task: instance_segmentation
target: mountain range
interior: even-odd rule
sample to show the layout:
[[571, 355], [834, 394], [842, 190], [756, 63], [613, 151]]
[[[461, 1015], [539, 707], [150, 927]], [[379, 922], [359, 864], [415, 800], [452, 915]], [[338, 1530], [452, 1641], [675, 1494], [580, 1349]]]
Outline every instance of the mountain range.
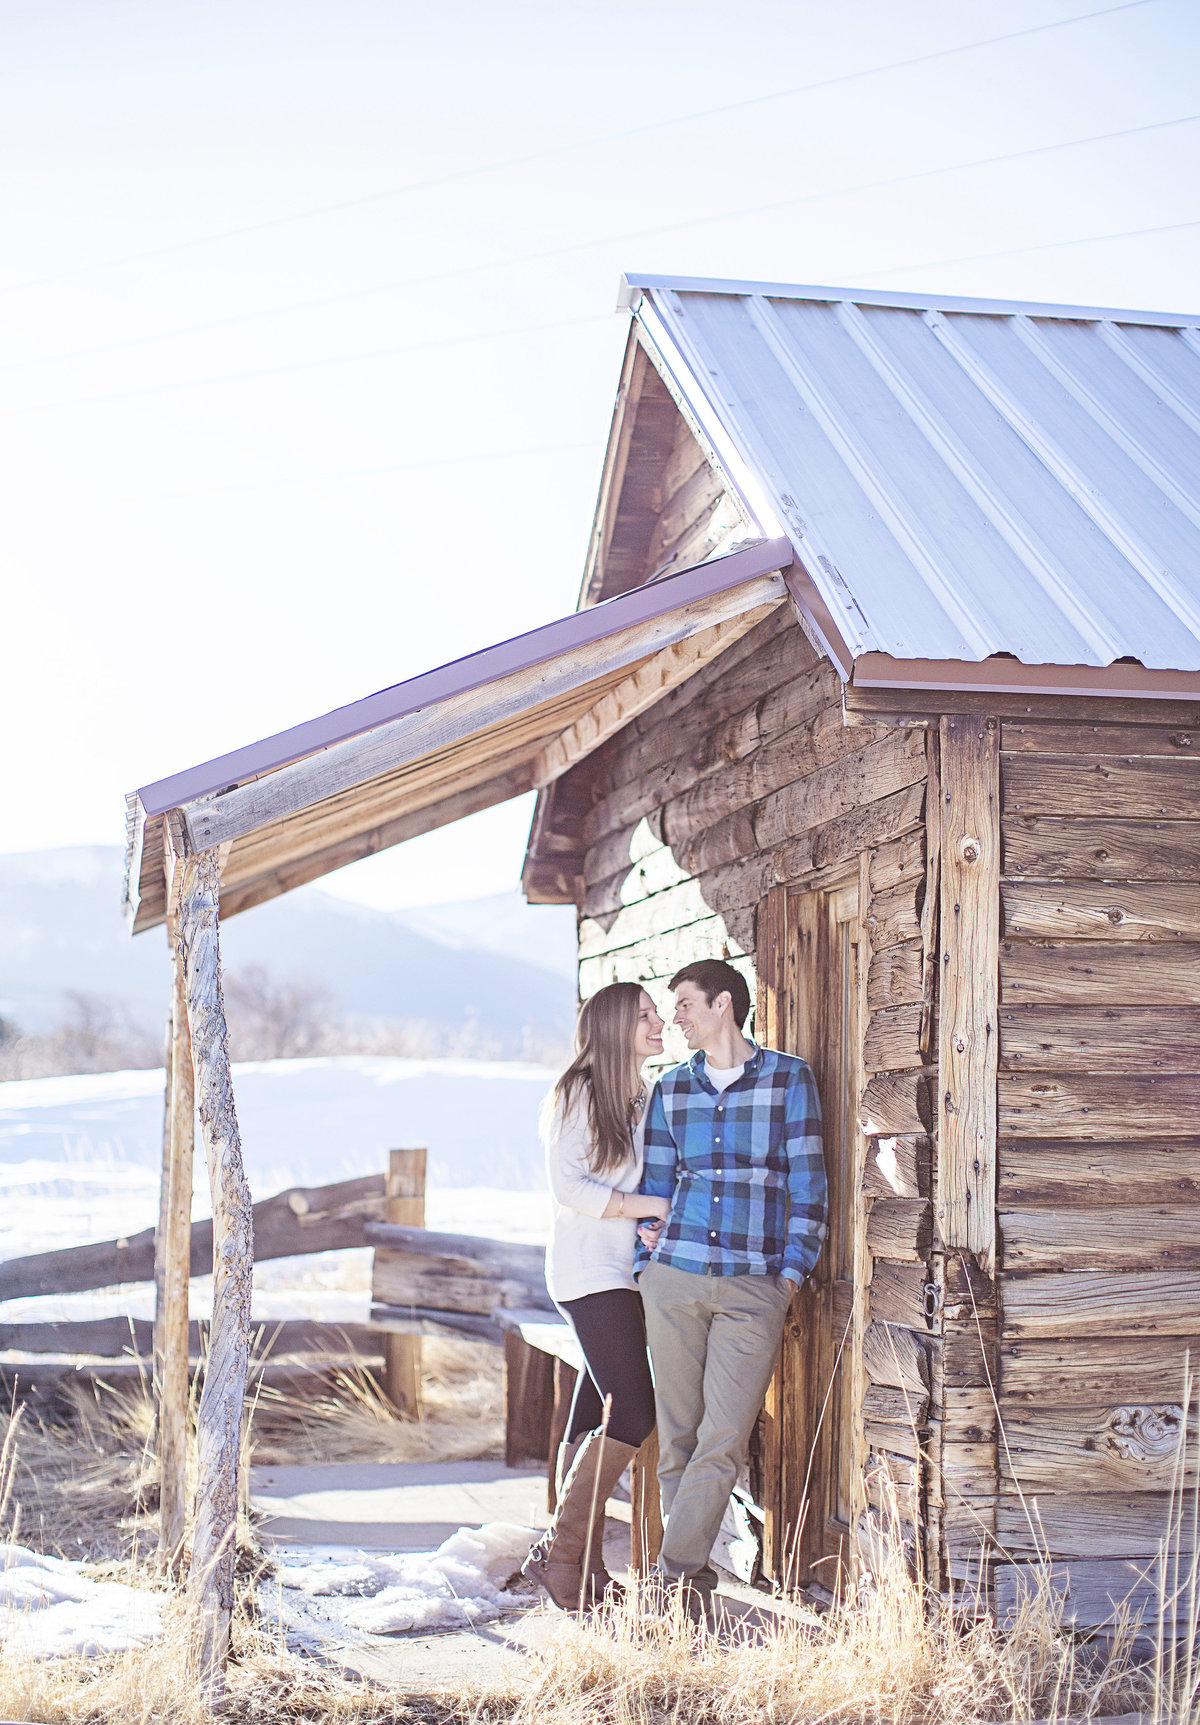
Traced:
[[[229, 973], [257, 964], [279, 979], [303, 978], [320, 984], [334, 996], [341, 1012], [356, 1021], [419, 1021], [451, 1036], [472, 1023], [507, 1057], [521, 1053], [531, 1039], [566, 1043], [574, 1016], [574, 911], [566, 907], [528, 907], [518, 892], [414, 909], [384, 911], [351, 903], [310, 885], [248, 911], [222, 925], [223, 960]], [[61, 1018], [66, 990], [95, 995], [120, 1008], [132, 1023], [161, 1036], [170, 989], [165, 939], [160, 929], [130, 938], [119, 909], [123, 856], [119, 847], [88, 846], [0, 855], [0, 1015], [28, 1033], [46, 1032]]]

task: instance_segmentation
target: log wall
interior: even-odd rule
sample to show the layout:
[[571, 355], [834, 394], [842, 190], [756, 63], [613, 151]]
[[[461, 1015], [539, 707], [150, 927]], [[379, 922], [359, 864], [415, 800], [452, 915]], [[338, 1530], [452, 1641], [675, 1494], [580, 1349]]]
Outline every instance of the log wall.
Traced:
[[865, 1079], [861, 1110], [873, 1144], [854, 1214], [865, 1227], [870, 1305], [864, 1345], [866, 1443], [866, 1475], [859, 1498], [867, 1502], [868, 1546], [895, 1491], [913, 1547], [926, 1517], [930, 1396], [941, 1387], [925, 1287], [933, 1275], [932, 1144], [935, 1062], [933, 999], [936, 884], [932, 889], [924, 820], [928, 761], [937, 748], [920, 729], [844, 724], [837, 673], [815, 653], [789, 612], [783, 609], [614, 737], [588, 765], [588, 806], [583, 818], [580, 989], [585, 998], [612, 980], [645, 980], [662, 993], [673, 971], [697, 957], [727, 956], [754, 982], [755, 954], [768, 937], [766, 905], [779, 886], [802, 890], [857, 877], [865, 1004], [855, 1064]]
[[[1002, 842], [998, 1110], [998, 1279], [982, 1318], [996, 1379], [1001, 1427], [988, 1529], [998, 1547], [997, 1588], [1012, 1590], [1016, 1563], [1042, 1552], [1085, 1571], [1098, 1560], [1152, 1557], [1166, 1529], [1169, 1484], [1183, 1415], [1184, 1351], [1200, 1347], [1200, 774], [1200, 729], [1153, 722], [1152, 702], [1143, 723], [1004, 720], [1001, 729], [1000, 781]], [[969, 1488], [974, 1457], [989, 1457], [997, 1433], [975, 1370], [958, 1389], [976, 1449], [963, 1442], [956, 1465]], [[965, 1510], [954, 1517], [951, 1543], [960, 1556], [971, 1535]]]
[[[857, 1209], [865, 1243], [859, 1453], [867, 1456], [859, 1547], [870, 1562], [897, 1510], [906, 1544], [933, 1581], [983, 1582], [1007, 1599], [1038, 1552], [1080, 1570], [1080, 1599], [1106, 1600], [1104, 1588], [1083, 1587], [1094, 1566], [1153, 1557], [1165, 1525], [1171, 1465], [1183, 1421], [1183, 1354], [1200, 1350], [1200, 728], [1127, 702], [1108, 724], [1099, 703], [1054, 703], [1053, 714], [992, 719], [990, 817], [1000, 836], [999, 883], [988, 886], [1000, 934], [986, 958], [997, 992], [975, 1029], [990, 1046], [996, 1111], [982, 1113], [981, 1155], [994, 1145], [995, 1212], [973, 1237], [945, 1220], [949, 1174], [938, 1170], [940, 967], [949, 948], [944, 921], [962, 902], [946, 870], [941, 750], [948, 721], [860, 711], [846, 724], [836, 677], [782, 610], [611, 740], [573, 786], [581, 836], [581, 994], [626, 978], [662, 984], [689, 959], [725, 954], [749, 975], [779, 933], [764, 906], [791, 908], [791, 892], [845, 877], [857, 858], [864, 959], [860, 1121], [868, 1142]], [[764, 1436], [761, 1478], [784, 1467], [775, 1410]]]
[[866, 1136], [861, 1195], [867, 1304], [862, 1366], [867, 1508], [857, 1531], [858, 1552], [870, 1567], [881, 1563], [898, 1528], [910, 1563], [936, 1574], [941, 1508], [938, 1473], [944, 1377], [938, 1319], [940, 1273], [935, 1255], [936, 1127], [939, 752], [937, 734], [898, 730], [890, 735], [922, 747], [925, 769], [923, 817], [913, 829], [871, 848], [860, 876], [860, 922], [869, 952], [861, 1058], [862, 1088], [858, 1121]]
[[[591, 803], [582, 819], [583, 879], [580, 932], [580, 987], [585, 998], [610, 980], [664, 980], [692, 958], [726, 955], [752, 973], [757, 906], [773, 885], [805, 880], [920, 827], [924, 800], [925, 744], [923, 736], [882, 726], [843, 727], [837, 673], [816, 655], [786, 609], [779, 610], [698, 674], [625, 728], [588, 764]], [[904, 991], [898, 978], [891, 1003]]]

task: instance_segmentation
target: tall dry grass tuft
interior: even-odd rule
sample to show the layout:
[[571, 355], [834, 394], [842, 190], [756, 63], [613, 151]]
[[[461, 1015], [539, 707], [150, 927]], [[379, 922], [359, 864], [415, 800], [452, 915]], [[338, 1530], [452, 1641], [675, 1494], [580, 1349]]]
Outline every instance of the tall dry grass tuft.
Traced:
[[359, 1365], [339, 1369], [326, 1380], [315, 1379], [316, 1394], [302, 1397], [264, 1387], [255, 1394], [251, 1427], [251, 1458], [257, 1463], [419, 1462], [501, 1458], [505, 1449], [502, 1365], [499, 1350], [487, 1344], [449, 1338], [426, 1338], [422, 1352], [422, 1418], [418, 1423], [400, 1417], [388, 1402], [374, 1374]]
[[1062, 1603], [1049, 1586], [1029, 1599], [1004, 1634], [988, 1619], [964, 1620], [951, 1603], [931, 1593], [910, 1573], [898, 1541], [882, 1572], [821, 1615], [784, 1600], [726, 1623], [716, 1633], [688, 1622], [677, 1604], [662, 1620], [640, 1613], [636, 1597], [593, 1623], [562, 1619], [556, 1635], [530, 1659], [530, 1676], [501, 1696], [474, 1696], [469, 1717], [478, 1725], [503, 1717], [515, 1725], [795, 1725], [978, 1725], [984, 1721], [1091, 1718], [1137, 1710], [1151, 1700], [1149, 1675], [1133, 1661], [1129, 1635], [1108, 1646], [1102, 1667], [1062, 1625]]
[[7, 1469], [0, 1491], [0, 1526], [8, 1515], [8, 1537], [61, 1558], [128, 1561], [150, 1548], [157, 1505], [157, 1470], [152, 1451], [154, 1411], [148, 1384], [115, 1390], [98, 1381], [79, 1381], [65, 1389], [53, 1416], [34, 1417], [18, 1406], [0, 1414], [3, 1451], [0, 1472]]
[[[183, 1599], [167, 1607], [165, 1636], [150, 1647], [120, 1654], [43, 1661], [7, 1655], [0, 1659], [0, 1718], [38, 1725], [212, 1725], [214, 1715], [187, 1674], [196, 1670], [194, 1631]], [[242, 1576], [234, 1615], [232, 1655], [227, 1691], [216, 1715], [224, 1725], [300, 1725], [300, 1721], [334, 1725], [441, 1725], [467, 1718], [467, 1704], [452, 1696], [416, 1697], [348, 1675], [335, 1666], [289, 1654], [267, 1624], [258, 1621], [249, 1584]]]

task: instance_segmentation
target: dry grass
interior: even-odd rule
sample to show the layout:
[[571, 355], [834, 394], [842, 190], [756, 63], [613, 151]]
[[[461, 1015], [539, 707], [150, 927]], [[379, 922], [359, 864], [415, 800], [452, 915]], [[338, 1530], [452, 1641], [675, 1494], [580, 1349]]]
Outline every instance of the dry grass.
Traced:
[[[548, 1641], [503, 1688], [451, 1688], [441, 1696], [411, 1696], [290, 1654], [255, 1610], [254, 1564], [243, 1563], [229, 1689], [220, 1717], [240, 1725], [400, 1725], [805, 1725], [978, 1725], [985, 1721], [1086, 1718], [1145, 1709], [1155, 1718], [1155, 1697], [1186, 1701], [1174, 1716], [1192, 1722], [1196, 1710], [1186, 1681], [1135, 1663], [1128, 1634], [1106, 1648], [1103, 1663], [1061, 1623], [1061, 1607], [1047, 1585], [1005, 1634], [925, 1591], [909, 1573], [898, 1545], [895, 1558], [874, 1581], [821, 1616], [794, 1603], [765, 1608], [712, 1636], [674, 1615], [658, 1621], [630, 1606], [594, 1622], [558, 1618]], [[9, 1538], [20, 1501], [20, 1538], [65, 1554], [122, 1555], [125, 1579], [160, 1587], [147, 1560], [154, 1540], [153, 1479], [147, 1456], [147, 1399], [96, 1391], [52, 1423], [23, 1421], [10, 1431], [9, 1454], [20, 1448], [8, 1509], [0, 1465], [0, 1522]], [[498, 1376], [494, 1351], [438, 1342], [426, 1348], [427, 1423], [407, 1426], [390, 1414], [367, 1378], [345, 1373], [312, 1403], [259, 1398], [252, 1439], [258, 1460], [408, 1459], [486, 1453], [500, 1437]], [[194, 1686], [180, 1679], [192, 1662], [189, 1626], [182, 1603], [174, 1604], [162, 1642], [137, 1653], [44, 1662], [0, 1658], [0, 1718], [57, 1725], [204, 1725], [209, 1718]], [[1200, 1597], [1191, 1573], [1177, 1579]]]
[[[5, 1720], [27, 1721], [34, 1725], [211, 1725], [213, 1714], [186, 1675], [193, 1664], [192, 1641], [184, 1605], [179, 1601], [170, 1615], [163, 1639], [149, 1648], [123, 1654], [42, 1661], [10, 1657], [0, 1658], [0, 1712]], [[320, 1721], [322, 1725], [389, 1725], [402, 1721], [425, 1725], [466, 1718], [465, 1706], [450, 1698], [410, 1697], [342, 1675], [336, 1670], [284, 1653], [254, 1620], [244, 1599], [235, 1624], [233, 1661], [219, 1718], [234, 1725], [297, 1725], [301, 1721]]]
[[133, 1391], [111, 1389], [99, 1382], [81, 1379], [65, 1392], [54, 1417], [31, 1418], [19, 1409], [0, 1416], [0, 1432], [13, 1458], [8, 1524], [9, 1536], [35, 1549], [70, 1559], [134, 1561], [157, 1541], [157, 1472], [152, 1450], [154, 1415], [148, 1385]]
[[[33, 1548], [66, 1558], [135, 1563], [157, 1543], [157, 1471], [153, 1450], [154, 1412], [150, 1384], [118, 1389], [82, 1377], [65, 1391], [53, 1415], [0, 1414], [0, 1445], [7, 1437], [13, 1458], [8, 1534]], [[371, 1372], [354, 1366], [312, 1375], [312, 1392], [294, 1395], [261, 1386], [250, 1395], [249, 1459], [257, 1464], [490, 1460], [504, 1455], [503, 1390], [499, 1351], [482, 1343], [437, 1338], [424, 1341], [422, 1383], [424, 1418], [417, 1424], [397, 1417]]]
[[422, 1352], [422, 1419], [418, 1424], [397, 1418], [372, 1374], [358, 1367], [339, 1370], [308, 1399], [264, 1388], [255, 1397], [251, 1431], [251, 1460], [264, 1465], [299, 1463], [454, 1461], [503, 1457], [504, 1421], [502, 1370], [499, 1350], [486, 1344], [447, 1338], [426, 1338]]
[[981, 1721], [1089, 1718], [1136, 1710], [1152, 1700], [1152, 1680], [1132, 1659], [1128, 1635], [1108, 1649], [1102, 1666], [1061, 1626], [1061, 1605], [1048, 1593], [1030, 1603], [1004, 1635], [989, 1621], [967, 1622], [942, 1600], [926, 1595], [900, 1560], [853, 1599], [839, 1601], [823, 1616], [795, 1608], [772, 1617], [763, 1611], [715, 1635], [687, 1623], [677, 1608], [665, 1621], [645, 1620], [631, 1604], [600, 1623], [577, 1624], [566, 1618], [551, 1644], [530, 1662], [529, 1677], [506, 1696], [476, 1697], [469, 1717], [478, 1725], [502, 1718], [513, 1725], [814, 1725], [977, 1725]]
[[[497, 1689], [448, 1688], [443, 1695], [408, 1695], [287, 1654], [243, 1608], [236, 1627], [228, 1693], [220, 1716], [241, 1725], [291, 1725], [303, 1719], [329, 1725], [388, 1725], [401, 1721], [502, 1725], [978, 1725], [982, 1721], [1075, 1720], [1152, 1707], [1152, 1679], [1132, 1669], [1120, 1649], [1101, 1674], [1091, 1668], [1086, 1651], [1062, 1631], [1046, 1601], [1033, 1601], [1011, 1633], [1002, 1636], [989, 1624], [963, 1625], [927, 1600], [902, 1569], [861, 1598], [836, 1607], [822, 1619], [798, 1612], [715, 1636], [688, 1624], [678, 1612], [659, 1622], [639, 1617], [632, 1607], [582, 1626], [565, 1617], [543, 1650], [529, 1657], [526, 1674]], [[54, 1725], [205, 1725], [209, 1718], [194, 1691], [179, 1680], [190, 1658], [186, 1622], [179, 1614], [158, 1646], [135, 1654], [47, 1663], [0, 1661], [0, 1710], [5, 1717]]]

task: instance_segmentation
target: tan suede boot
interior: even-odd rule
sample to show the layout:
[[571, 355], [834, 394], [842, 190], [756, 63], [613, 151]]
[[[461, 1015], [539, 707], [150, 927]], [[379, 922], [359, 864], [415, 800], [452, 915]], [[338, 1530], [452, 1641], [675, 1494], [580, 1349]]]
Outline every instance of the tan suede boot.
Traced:
[[[589, 1582], [584, 1604], [597, 1605], [606, 1602], [611, 1605], [620, 1604], [628, 1590], [609, 1573], [604, 1560], [603, 1547], [606, 1522], [606, 1505], [598, 1500], [590, 1538]], [[564, 1484], [574, 1459], [585, 1438], [578, 1438], [570, 1442], [564, 1441], [559, 1447], [556, 1460], [555, 1489], [556, 1506], [561, 1499]]]
[[591, 1531], [593, 1497], [596, 1505], [596, 1521], [601, 1528], [604, 1507], [613, 1488], [637, 1451], [594, 1430], [578, 1444], [560, 1494], [554, 1520], [522, 1565], [522, 1573], [538, 1581], [562, 1610], [578, 1611], [582, 1594], [584, 1606], [591, 1602], [597, 1575], [592, 1554], [588, 1553], [589, 1586], [583, 1587], [583, 1566], [589, 1542], [595, 1546], [597, 1535]]

